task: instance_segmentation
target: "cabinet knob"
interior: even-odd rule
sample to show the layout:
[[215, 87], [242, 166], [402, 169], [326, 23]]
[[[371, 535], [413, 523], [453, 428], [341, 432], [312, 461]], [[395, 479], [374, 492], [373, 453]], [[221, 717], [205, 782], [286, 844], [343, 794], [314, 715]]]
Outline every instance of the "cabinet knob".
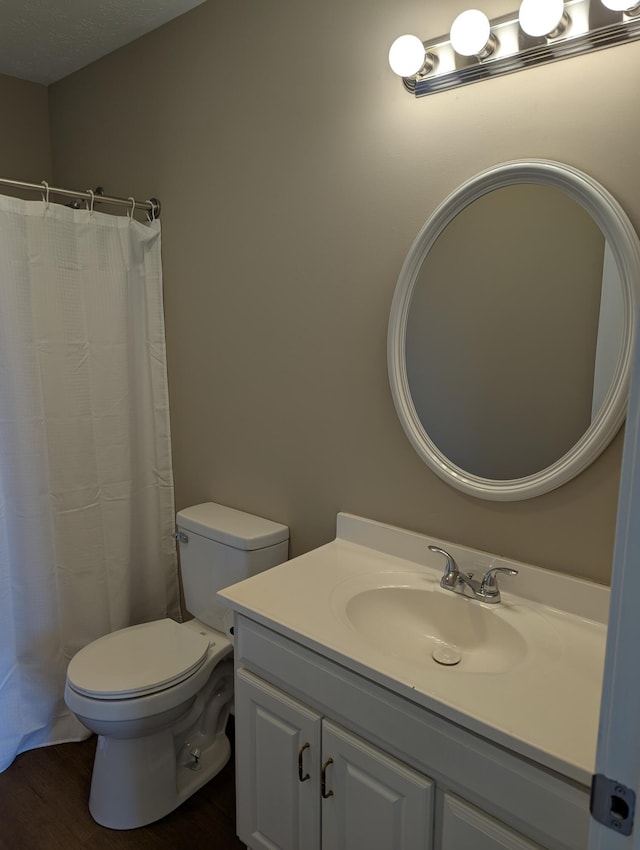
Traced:
[[321, 771], [321, 794], [324, 799], [326, 799], [333, 796], [333, 790], [326, 791], [326, 772], [329, 765], [334, 763], [332, 758], [328, 758], [322, 766]]
[[298, 755], [298, 774], [300, 782], [304, 782], [310, 779], [309, 773], [304, 773], [303, 766], [303, 755], [305, 751], [310, 748], [310, 743], [306, 742], [300, 749]]

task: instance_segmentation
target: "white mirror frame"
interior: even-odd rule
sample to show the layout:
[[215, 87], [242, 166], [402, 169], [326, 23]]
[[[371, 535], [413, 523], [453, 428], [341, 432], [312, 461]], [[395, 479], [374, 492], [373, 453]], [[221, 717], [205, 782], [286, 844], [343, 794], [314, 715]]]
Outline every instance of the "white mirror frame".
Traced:
[[[388, 335], [388, 371], [393, 399], [402, 427], [417, 453], [440, 478], [467, 494], [494, 501], [514, 501], [535, 497], [561, 486], [579, 474], [593, 462], [611, 442], [625, 419], [635, 330], [635, 318], [640, 289], [640, 241], [626, 213], [606, 189], [586, 174], [570, 166], [542, 159], [531, 159], [508, 162], [485, 170], [463, 184], [439, 205], [414, 240], [400, 272], [391, 308]], [[612, 383], [600, 409], [587, 431], [571, 449], [555, 463], [540, 471], [522, 478], [507, 480], [495, 480], [474, 475], [457, 466], [438, 449], [425, 430], [416, 412], [409, 388], [405, 357], [407, 320], [414, 288], [423, 263], [436, 240], [448, 224], [471, 203], [486, 194], [500, 188], [525, 183], [559, 188], [579, 203], [598, 224], [610, 246], [620, 274], [623, 292], [623, 335]]]

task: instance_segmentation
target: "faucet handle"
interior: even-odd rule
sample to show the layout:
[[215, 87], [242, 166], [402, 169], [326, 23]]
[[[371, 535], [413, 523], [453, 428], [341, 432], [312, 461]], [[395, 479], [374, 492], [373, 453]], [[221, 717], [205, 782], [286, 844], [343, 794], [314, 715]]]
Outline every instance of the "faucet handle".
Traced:
[[441, 585], [444, 587], [453, 587], [456, 585], [459, 574], [459, 570], [455, 560], [451, 554], [442, 548], [434, 545], [429, 545], [428, 548], [432, 551], [443, 555], [446, 559], [444, 574], [441, 580]]
[[504, 567], [493, 567], [486, 571], [482, 579], [480, 587], [480, 595], [487, 597], [496, 597], [499, 601], [500, 595], [497, 580], [497, 574], [502, 573], [513, 576], [518, 575], [518, 570]]

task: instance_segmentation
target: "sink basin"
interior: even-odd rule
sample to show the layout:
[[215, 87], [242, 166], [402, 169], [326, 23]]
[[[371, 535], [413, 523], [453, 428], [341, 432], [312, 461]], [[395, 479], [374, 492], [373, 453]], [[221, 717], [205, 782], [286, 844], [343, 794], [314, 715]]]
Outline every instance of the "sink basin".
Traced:
[[[523, 663], [538, 644], [535, 625], [530, 612], [518, 606], [501, 603], [490, 606], [441, 589], [437, 583], [414, 577], [412, 583], [375, 586], [362, 589], [343, 587], [338, 608], [342, 609], [342, 619], [376, 651], [431, 670], [440, 670], [449, 675], [464, 673], [501, 673]], [[548, 634], [542, 642], [548, 643]]]

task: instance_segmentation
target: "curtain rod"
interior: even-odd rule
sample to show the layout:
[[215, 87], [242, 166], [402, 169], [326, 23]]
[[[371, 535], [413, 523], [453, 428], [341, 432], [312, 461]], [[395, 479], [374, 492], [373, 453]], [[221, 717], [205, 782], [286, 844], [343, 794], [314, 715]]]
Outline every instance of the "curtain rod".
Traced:
[[96, 200], [102, 203], [128, 207], [132, 212], [138, 209], [147, 211], [152, 219], [159, 219], [161, 206], [159, 199], [153, 198], [143, 201], [137, 201], [133, 198], [124, 198], [107, 196], [96, 190], [79, 191], [49, 186], [45, 180], [38, 184], [3, 178], [0, 178], [0, 184], [20, 189], [38, 191], [48, 198], [49, 194], [55, 194], [75, 198], [84, 199], [92, 203]]

